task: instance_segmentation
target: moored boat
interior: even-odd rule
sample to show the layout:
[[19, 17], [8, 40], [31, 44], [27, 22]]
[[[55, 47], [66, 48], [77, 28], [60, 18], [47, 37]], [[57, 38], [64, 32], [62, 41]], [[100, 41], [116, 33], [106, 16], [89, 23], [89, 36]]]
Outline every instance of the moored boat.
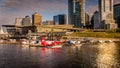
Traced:
[[62, 45], [54, 45], [56, 46], [52, 46], [51, 48], [62, 48]]
[[58, 48], [62, 47], [61, 42], [59, 41], [51, 40], [47, 40], [44, 38], [40, 39], [42, 40], [38, 40], [40, 41], [35, 44], [36, 43], [32, 41], [30, 45], [28, 46], [33, 47], [45, 47], [54, 48]]
[[25, 39], [21, 39], [21, 44], [24, 45], [29, 45], [29, 40]]

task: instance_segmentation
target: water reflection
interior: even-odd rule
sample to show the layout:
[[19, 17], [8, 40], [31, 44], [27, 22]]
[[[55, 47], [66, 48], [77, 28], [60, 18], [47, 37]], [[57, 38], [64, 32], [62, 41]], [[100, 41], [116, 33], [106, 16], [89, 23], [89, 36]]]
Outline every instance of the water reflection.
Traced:
[[29, 47], [18, 45], [0, 45], [0, 68], [120, 68], [119, 63], [120, 65], [120, 49], [119, 44], [111, 43], [104, 43], [102, 44], [97, 45], [93, 45], [75, 46], [65, 46], [61, 48], [45, 48]]
[[116, 65], [117, 61], [116, 57], [117, 53], [117, 48], [115, 43], [102, 43], [104, 44], [100, 44], [98, 47], [99, 49], [99, 53], [96, 60], [97, 62], [98, 68], [113, 68], [118, 67]]

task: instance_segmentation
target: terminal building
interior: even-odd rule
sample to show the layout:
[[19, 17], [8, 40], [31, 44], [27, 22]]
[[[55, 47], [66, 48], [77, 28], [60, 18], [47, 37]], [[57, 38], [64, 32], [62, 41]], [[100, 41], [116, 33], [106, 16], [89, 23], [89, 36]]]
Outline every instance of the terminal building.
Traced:
[[2, 27], [5, 27], [7, 32], [9, 36], [9, 38], [25, 38], [26, 37], [26, 33], [27, 34], [30, 32], [35, 32], [35, 26], [33, 26], [32, 20], [33, 19], [28, 16], [25, 16], [25, 18], [16, 18], [15, 20], [15, 24], [11, 25], [2, 25]]
[[45, 25], [47, 24], [44, 25], [40, 24], [40, 20], [41, 20], [39, 16], [39, 19], [34, 19], [37, 17], [31, 18], [29, 16], [25, 16], [25, 18], [16, 18], [15, 23], [14, 25], [1, 25], [6, 28], [7, 32], [8, 32], [9, 38], [19, 38], [19, 39], [23, 38], [27, 38], [27, 36], [34, 35], [38, 34], [36, 35], [38, 35], [44, 32], [45, 33], [49, 33], [50, 32], [61, 35], [65, 35], [67, 33], [72, 32], [76, 32], [83, 31], [83, 29], [78, 28], [74, 28], [73, 25], [67, 25], [66, 22], [66, 16], [64, 15], [58, 15], [58, 20], [64, 20], [62, 21], [58, 21], [58, 25], [57, 22], [55, 26], [53, 23], [49, 24]]

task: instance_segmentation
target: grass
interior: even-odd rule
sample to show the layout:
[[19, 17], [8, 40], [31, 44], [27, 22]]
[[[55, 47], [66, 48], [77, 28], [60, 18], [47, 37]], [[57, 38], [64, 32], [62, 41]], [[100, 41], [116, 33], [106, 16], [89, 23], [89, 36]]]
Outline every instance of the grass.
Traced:
[[84, 37], [91, 37], [104, 38], [120, 38], [120, 33], [115, 33], [103, 32], [77, 32], [72, 34], [71, 35], [71, 36], [75, 36]]

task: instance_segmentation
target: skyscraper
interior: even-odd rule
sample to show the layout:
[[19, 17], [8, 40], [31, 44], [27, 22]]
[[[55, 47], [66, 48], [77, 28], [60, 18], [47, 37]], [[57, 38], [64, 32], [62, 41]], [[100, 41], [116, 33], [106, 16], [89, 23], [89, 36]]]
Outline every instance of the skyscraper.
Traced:
[[32, 15], [33, 21], [33, 25], [41, 25], [42, 23], [42, 16], [40, 14], [36, 13]]
[[81, 29], [84, 25], [85, 27], [85, 0], [68, 0], [68, 13], [69, 17], [68, 20], [70, 24], [75, 26], [76, 27], [80, 27]]
[[117, 24], [118, 24], [118, 28], [120, 28], [120, 4], [116, 4], [115, 6], [114, 4], [114, 18]]
[[114, 17], [116, 20], [119, 15], [120, 17], [120, 4], [115, 4], [114, 7]]
[[85, 26], [91, 25], [90, 24], [91, 18], [90, 14], [85, 13]]
[[100, 13], [101, 27], [103, 29], [116, 29], [117, 28], [117, 24], [115, 24], [113, 13], [113, 0], [99, 0], [99, 9]]
[[98, 11], [95, 11], [93, 16], [94, 20], [94, 29], [100, 29], [100, 15]]
[[80, 4], [80, 8], [79, 6], [80, 10], [80, 16], [81, 22], [83, 25], [84, 27], [85, 25], [85, 0], [77, 0]]
[[81, 15], [81, 8], [80, 10], [81, 5], [80, 5], [79, 1], [77, 1], [75, 2], [75, 6], [74, 19], [74, 26], [76, 27], [80, 27], [84, 25], [81, 23], [81, 17], [80, 19]]
[[68, 24], [69, 24], [73, 25], [74, 23], [73, 24], [74, 20], [74, 0], [68, 0]]

